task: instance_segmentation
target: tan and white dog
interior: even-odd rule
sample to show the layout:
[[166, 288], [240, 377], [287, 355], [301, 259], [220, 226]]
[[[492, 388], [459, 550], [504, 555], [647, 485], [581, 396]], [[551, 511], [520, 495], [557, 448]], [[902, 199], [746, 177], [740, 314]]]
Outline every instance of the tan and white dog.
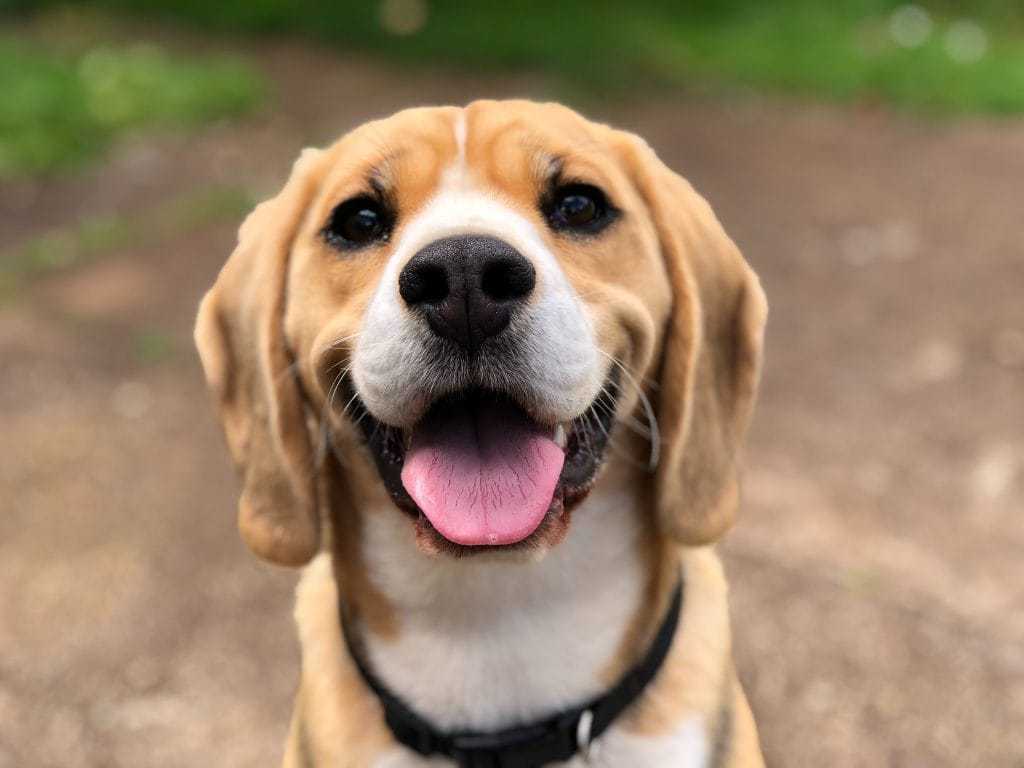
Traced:
[[562, 766], [762, 766], [756, 728], [732, 664], [725, 580], [711, 545], [732, 525], [737, 504], [737, 458], [758, 386], [766, 306], [760, 284], [703, 199], [634, 135], [593, 123], [561, 105], [480, 100], [466, 107], [416, 108], [361, 126], [325, 150], [303, 151], [281, 193], [258, 206], [241, 227], [238, 245], [201, 305], [195, 337], [230, 449], [243, 481], [238, 523], [246, 544], [268, 561], [305, 568], [295, 612], [302, 645], [302, 675], [284, 761], [286, 766], [405, 768], [458, 764], [452, 757], [425, 757], [397, 741], [363, 669], [439, 732], [484, 734], [536, 722], [601, 696], [646, 656], [682, 580], [682, 611], [663, 665], [625, 711]]

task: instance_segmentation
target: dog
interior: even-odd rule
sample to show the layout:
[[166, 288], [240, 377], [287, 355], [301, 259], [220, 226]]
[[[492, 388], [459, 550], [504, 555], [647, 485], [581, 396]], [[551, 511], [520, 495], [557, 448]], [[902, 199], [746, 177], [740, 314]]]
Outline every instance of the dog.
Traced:
[[763, 766], [756, 726], [732, 663], [725, 579], [712, 545], [732, 526], [738, 501], [738, 456], [756, 396], [767, 307], [760, 283], [705, 201], [637, 136], [587, 119], [559, 104], [481, 100], [464, 107], [413, 108], [354, 129], [326, 150], [303, 150], [280, 194], [256, 207], [240, 228], [238, 244], [201, 304], [194, 338], [242, 486], [237, 520], [243, 539], [258, 556], [277, 565], [304, 566], [294, 610], [301, 642], [302, 670], [283, 762], [288, 768], [446, 766], [525, 768], [532, 766]]

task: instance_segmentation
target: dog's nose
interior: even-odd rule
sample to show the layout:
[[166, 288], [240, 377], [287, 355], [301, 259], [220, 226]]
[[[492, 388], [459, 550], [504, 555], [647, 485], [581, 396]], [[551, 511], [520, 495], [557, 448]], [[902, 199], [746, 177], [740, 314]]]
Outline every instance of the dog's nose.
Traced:
[[412, 257], [399, 275], [399, 293], [408, 306], [422, 311], [434, 332], [444, 338], [450, 339], [469, 351], [477, 349], [483, 341], [496, 335], [508, 325], [513, 310], [527, 299], [535, 285], [535, 271], [530, 262], [508, 243], [490, 236], [468, 235], [449, 237], [432, 242]]

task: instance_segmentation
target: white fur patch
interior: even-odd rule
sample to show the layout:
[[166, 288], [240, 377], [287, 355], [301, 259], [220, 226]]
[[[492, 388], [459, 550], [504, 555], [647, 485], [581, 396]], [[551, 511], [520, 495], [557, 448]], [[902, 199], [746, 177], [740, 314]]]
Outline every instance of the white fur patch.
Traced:
[[[609, 686], [604, 674], [644, 596], [646, 576], [640, 540], [643, 523], [629, 486], [596, 494], [575, 510], [570, 535], [557, 547], [532, 563], [527, 555], [499, 555], [457, 559], [430, 557], [417, 550], [411, 524], [392, 509], [367, 510], [361, 548], [374, 585], [387, 595], [398, 613], [400, 630], [396, 639], [371, 638], [367, 651], [370, 662], [386, 685], [439, 727], [488, 730], [531, 721], [600, 694]], [[704, 717], [697, 713], [681, 719], [674, 733], [655, 738], [630, 734], [614, 726], [599, 739], [589, 764], [577, 757], [566, 766], [701, 768], [709, 759], [710, 741]], [[426, 760], [401, 746], [381, 756], [377, 768], [416, 768], [454, 765], [440, 758]]]
[[457, 165], [464, 168], [466, 164], [467, 126], [466, 116], [464, 112], [460, 112], [454, 124], [454, 133], [456, 141], [457, 151]]
[[646, 574], [639, 541], [642, 518], [628, 493], [592, 498], [575, 512], [570, 536], [546, 554], [503, 553], [459, 559], [427, 556], [418, 549], [409, 519], [390, 508], [368, 511], [364, 519], [362, 550], [373, 582], [396, 608], [401, 629], [396, 640], [370, 643], [368, 655], [384, 681], [438, 726], [486, 730], [536, 718], [595, 696], [608, 686], [601, 673], [614, 656], [643, 596]]

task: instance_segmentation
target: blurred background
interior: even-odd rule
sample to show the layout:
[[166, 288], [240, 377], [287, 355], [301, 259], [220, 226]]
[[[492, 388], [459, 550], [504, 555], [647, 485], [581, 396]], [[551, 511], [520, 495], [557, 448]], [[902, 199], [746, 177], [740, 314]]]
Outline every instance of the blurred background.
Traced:
[[746, 456], [745, 499], [738, 526], [721, 547], [731, 580], [737, 658], [772, 766], [1024, 766], [1024, 8], [1013, 0], [908, 4], [887, 0], [750, 0], [608, 3], [579, 0], [491, 4], [428, 0], [329, 2], [270, 0], [114, 0], [69, 4], [5, 0], [0, 3], [0, 426], [0, 766], [276, 766], [287, 727], [299, 656], [289, 611], [295, 574], [261, 565], [244, 549], [233, 524], [236, 488], [191, 345], [196, 304], [233, 246], [237, 226], [253, 203], [277, 190], [301, 146], [326, 144], [352, 126], [406, 106], [503, 95], [563, 100], [590, 116], [638, 131], [703, 193], [761, 276], [771, 304], [764, 385]]

